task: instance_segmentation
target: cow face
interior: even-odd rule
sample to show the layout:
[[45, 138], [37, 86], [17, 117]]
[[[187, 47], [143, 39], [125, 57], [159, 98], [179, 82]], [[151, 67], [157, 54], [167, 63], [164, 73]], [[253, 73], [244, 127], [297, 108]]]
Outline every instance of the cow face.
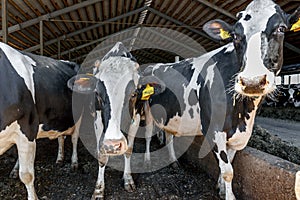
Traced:
[[[89, 94], [93, 94], [94, 97], [92, 103], [95, 103], [90, 107], [95, 108], [95, 112], [91, 109], [95, 118], [95, 122], [94, 122], [97, 139], [98, 148], [102, 154], [109, 155], [119, 155], [125, 153], [127, 149], [127, 141], [122, 132], [128, 130], [130, 125], [124, 121], [132, 122], [129, 118], [134, 116], [133, 109], [135, 113], [137, 110], [132, 108], [130, 113], [128, 106], [137, 95], [139, 78], [138, 69], [139, 66], [136, 62], [134, 58], [126, 48], [119, 42], [105, 55], [101, 61], [97, 60], [94, 65], [93, 74], [84, 74], [78, 75], [69, 80], [68, 85], [74, 91], [78, 93]], [[144, 89], [146, 94], [149, 90], [149, 84], [145, 81], [142, 86], [140, 83], [140, 88], [145, 88], [146, 86], [148, 90]], [[131, 107], [135, 108], [137, 100], [135, 100]]]
[[234, 45], [240, 67], [240, 72], [236, 75], [235, 91], [245, 96], [261, 96], [272, 92], [276, 88], [275, 81], [275, 76], [280, 72], [283, 60], [283, 47], [284, 31], [291, 29], [292, 25], [297, 22], [300, 16], [300, 8], [291, 15], [288, 15], [283, 12], [278, 5], [268, 0], [254, 0], [245, 10], [237, 14], [239, 19], [235, 25], [231, 26], [221, 20], [214, 20], [205, 24], [204, 29], [209, 35], [216, 39], [232, 40]]

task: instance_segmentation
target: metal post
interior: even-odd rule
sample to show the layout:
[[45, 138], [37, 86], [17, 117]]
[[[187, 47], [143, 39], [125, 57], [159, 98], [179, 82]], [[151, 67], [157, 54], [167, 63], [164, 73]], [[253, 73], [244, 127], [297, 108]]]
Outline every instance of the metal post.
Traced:
[[43, 55], [44, 46], [43, 37], [43, 23], [42, 19], [39, 23], [40, 27], [40, 55]]
[[3, 37], [2, 39], [4, 43], [7, 43], [8, 41], [8, 34], [7, 19], [7, 2], [6, 0], [2, 0], [1, 2], [2, 8], [2, 37]]

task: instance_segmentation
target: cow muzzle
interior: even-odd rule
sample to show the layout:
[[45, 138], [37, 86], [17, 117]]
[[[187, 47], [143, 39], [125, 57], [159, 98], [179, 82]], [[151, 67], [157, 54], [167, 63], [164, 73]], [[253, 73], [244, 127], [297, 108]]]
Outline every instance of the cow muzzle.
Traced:
[[263, 75], [259, 76], [251, 77], [246, 77], [240, 76], [237, 78], [237, 82], [235, 86], [235, 90], [239, 93], [245, 96], [261, 96], [266, 94], [270, 92], [270, 83], [267, 78], [267, 75]]
[[102, 154], [107, 155], [113, 156], [120, 155], [124, 154], [127, 150], [128, 149], [127, 142], [127, 141], [124, 136], [123, 138], [119, 139], [107, 139], [103, 141], [103, 145], [101, 146], [100, 151]]

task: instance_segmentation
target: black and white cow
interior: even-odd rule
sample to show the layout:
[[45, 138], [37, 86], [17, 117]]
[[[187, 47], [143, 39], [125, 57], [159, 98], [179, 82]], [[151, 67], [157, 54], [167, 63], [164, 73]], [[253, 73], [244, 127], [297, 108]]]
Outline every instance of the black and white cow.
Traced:
[[[94, 128], [96, 136], [97, 146], [97, 156], [99, 167], [98, 177], [92, 199], [100, 199], [104, 198], [104, 172], [109, 156], [115, 156], [124, 154], [127, 158], [132, 152], [133, 141], [132, 132], [135, 135], [140, 123], [143, 103], [137, 103], [137, 88], [144, 88], [147, 83], [155, 83], [157, 88], [153, 94], [161, 93], [159, 81], [155, 78], [144, 81], [144, 84], [138, 87], [140, 76], [138, 72], [139, 66], [134, 58], [121, 42], [118, 42], [100, 61], [96, 59], [93, 74], [80, 74], [75, 76], [69, 80], [68, 85], [74, 92], [86, 94], [89, 98], [89, 111], [94, 118]], [[125, 168], [124, 177], [125, 187], [133, 182], [131, 175], [129, 180], [126, 176], [128, 172]], [[128, 144], [123, 132], [127, 133]]]
[[288, 97], [288, 102], [290, 103], [296, 108], [300, 107], [300, 86], [298, 85], [294, 85], [292, 86], [288, 89], [289, 99]]
[[[228, 199], [235, 199], [232, 189], [233, 169], [231, 163], [237, 150], [242, 150], [247, 144], [252, 132], [256, 112], [264, 96], [273, 93], [276, 87], [275, 82], [275, 77], [281, 69], [283, 58], [283, 48], [284, 32], [288, 30], [300, 19], [300, 7], [291, 15], [284, 13], [279, 6], [270, 0], [254, 0], [246, 9], [238, 14], [239, 20], [232, 26], [221, 20], [215, 20], [208, 22], [204, 25], [204, 31], [213, 38], [219, 40], [225, 39], [233, 42], [198, 57], [171, 64], [157, 64], [149, 67], [144, 71], [144, 75], [158, 77], [167, 87], [161, 95], [150, 97], [146, 118], [150, 116], [156, 125], [167, 133], [175, 136], [204, 134], [208, 142], [214, 147], [214, 151], [219, 162], [220, 174], [218, 183], [220, 194]], [[158, 109], [154, 109], [153, 105], [159, 105]], [[127, 178], [131, 176], [128, 172]], [[125, 161], [125, 165], [130, 163]]]
[[72, 108], [72, 92], [67, 86], [67, 81], [76, 74], [79, 69], [78, 65], [74, 63], [64, 61], [60, 61], [45, 57], [18, 51], [3, 43], [0, 43], [0, 78], [1, 82], [0, 87], [1, 94], [0, 99], [0, 156], [13, 145], [16, 144], [18, 150], [19, 170], [19, 176], [21, 180], [25, 185], [28, 193], [28, 199], [37, 199], [34, 186], [34, 164], [36, 145], [35, 138], [42, 137], [57, 137], [66, 134], [68, 135], [74, 132], [72, 140], [75, 147], [72, 158], [73, 165], [77, 163], [77, 156], [76, 149], [78, 137], [78, 132], [73, 121]]

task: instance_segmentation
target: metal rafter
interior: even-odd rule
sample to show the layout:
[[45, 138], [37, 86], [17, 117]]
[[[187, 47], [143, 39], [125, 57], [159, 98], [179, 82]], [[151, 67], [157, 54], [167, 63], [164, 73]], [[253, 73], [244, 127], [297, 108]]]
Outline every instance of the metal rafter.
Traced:
[[[78, 50], [89, 46], [100, 42], [110, 37], [113, 37], [120, 34], [130, 30], [133, 29], [137, 28], [138, 27], [137, 25], [132, 27], [131, 27], [124, 30], [122, 30], [113, 34], [106, 36], [94, 41], [90, 42], [87, 43], [73, 48], [66, 51], [61, 52], [60, 54], [61, 56], [64, 55], [68, 54], [69, 52], [76, 51]], [[56, 58], [57, 56], [58, 55], [53, 55], [50, 57]]]
[[[51, 13], [46, 14], [30, 20], [23, 22], [19, 24], [14, 25], [8, 28], [8, 33], [12, 33], [13, 32], [18, 31], [25, 28], [36, 24], [43, 20], [48, 20], [72, 11], [91, 5], [104, 0], [89, 0], [78, 3], [69, 7], [55, 11]], [[2, 29], [0, 32], [0, 35], [2, 35]]]
[[[57, 42], [59, 40], [63, 40], [67, 38], [69, 38], [87, 31], [90, 30], [97, 28], [106, 24], [107, 23], [120, 20], [120, 19], [125, 18], [132, 15], [136, 14], [143, 11], [143, 10], [147, 9], [147, 6], [145, 6], [140, 8], [115, 17], [109, 19], [85, 28], [59, 37], [55, 39], [50, 40], [44, 43], [44, 46], [47, 46]], [[35, 46], [25, 49], [25, 51], [29, 51], [29, 52], [37, 50], [40, 48], [40, 45], [35, 45]]]
[[[157, 10], [153, 8], [149, 7], [148, 10], [154, 14], [155, 14], [163, 18], [176, 24], [180, 26], [184, 26], [187, 29], [195, 33], [200, 35], [201, 36], [206, 38], [212, 40], [211, 38], [202, 32], [189, 26], [186, 24], [171, 17], [165, 14], [164, 14]], [[214, 41], [218, 43], [220, 42], [213, 40]]]

